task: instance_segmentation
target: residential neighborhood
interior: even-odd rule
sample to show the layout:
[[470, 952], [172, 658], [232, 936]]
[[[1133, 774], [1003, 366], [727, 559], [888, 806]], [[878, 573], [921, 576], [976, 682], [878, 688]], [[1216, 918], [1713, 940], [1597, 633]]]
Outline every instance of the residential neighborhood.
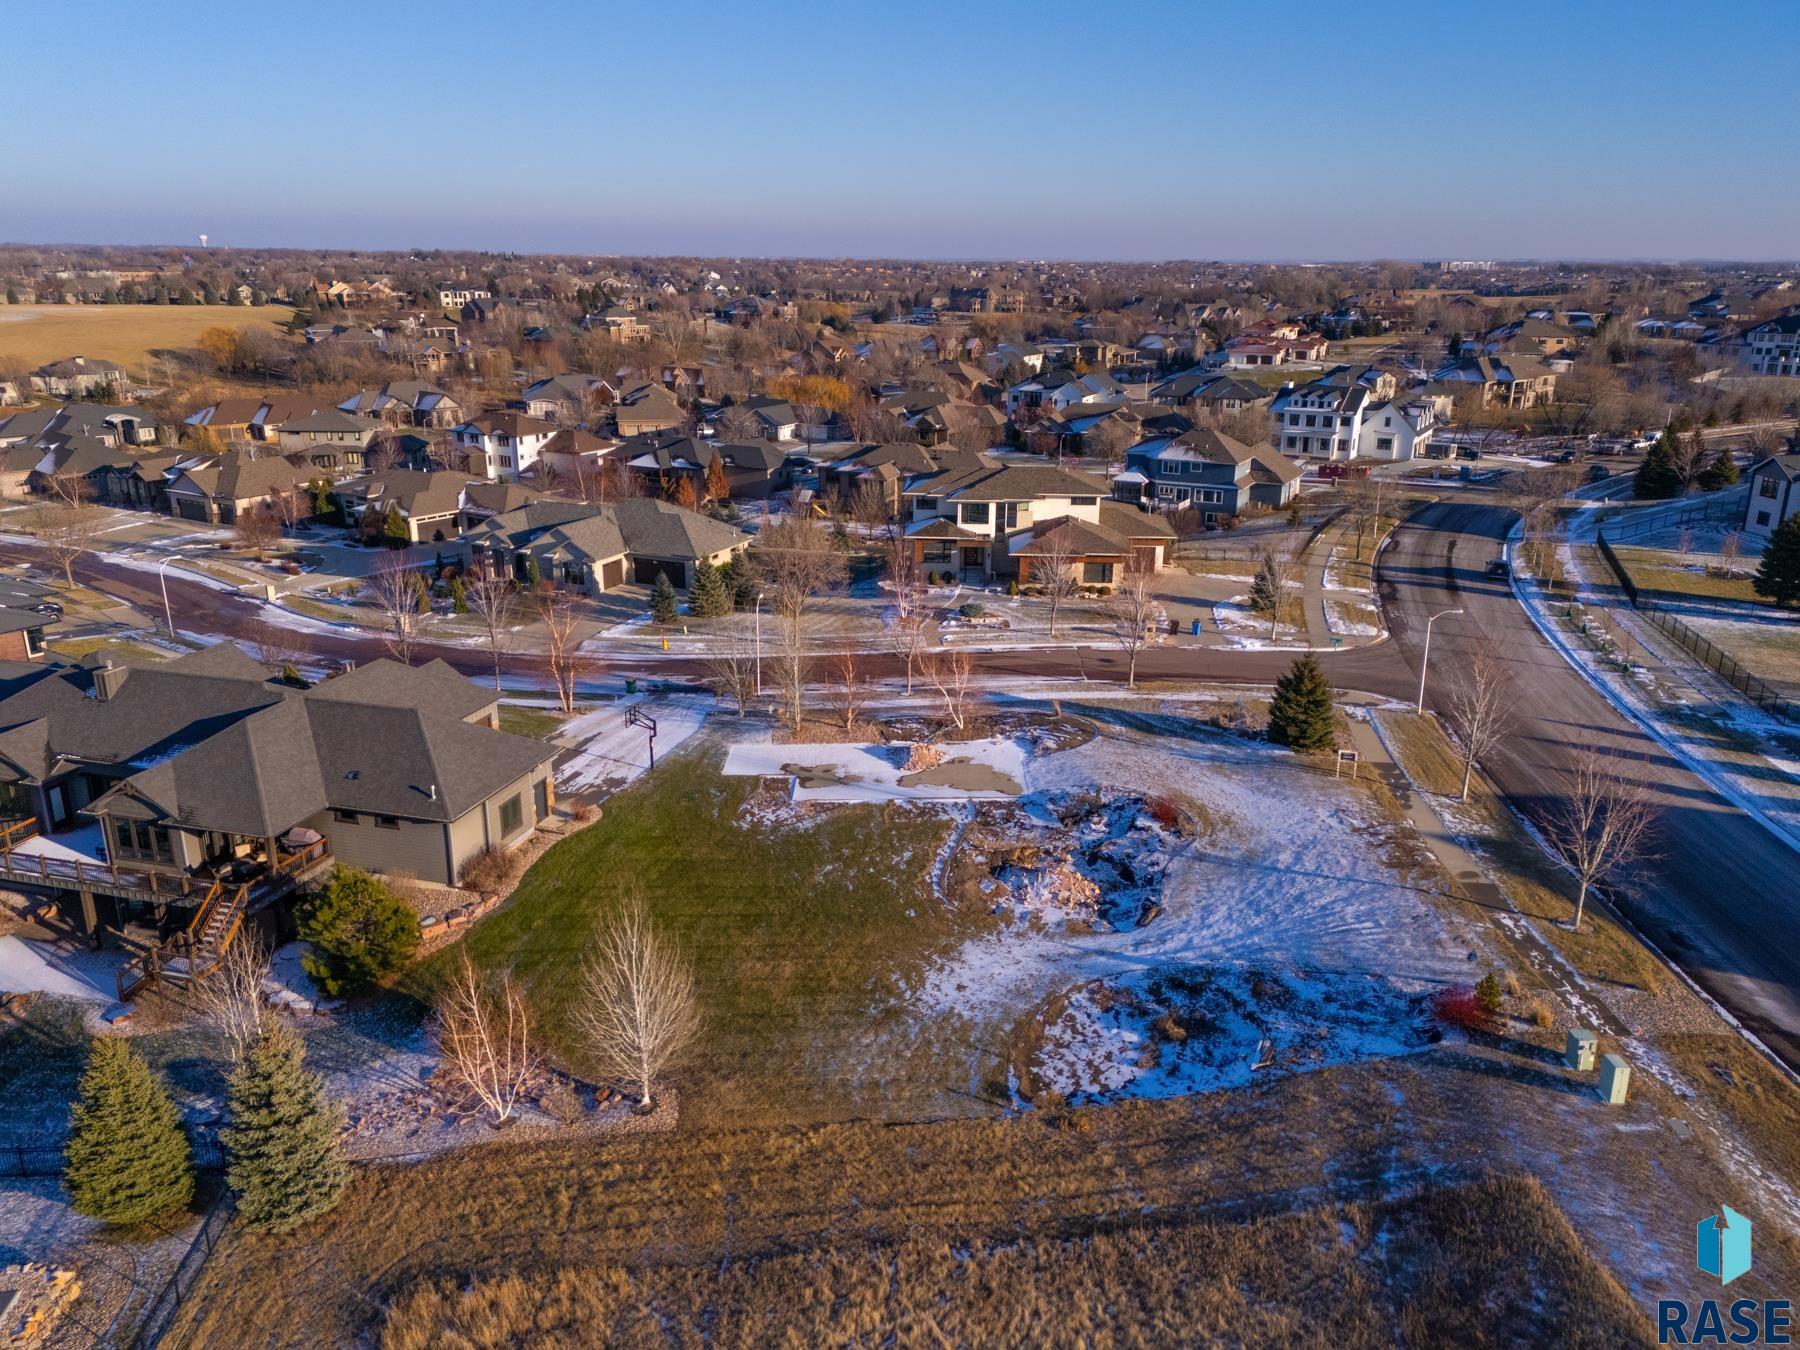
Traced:
[[[552, 4], [530, 15], [386, 5], [349, 15], [21, 10], [6, 28], [21, 82], [0, 251], [0, 1342], [26, 1350], [200, 1346], [1458, 1346], [1787, 1344], [1800, 1263], [1800, 261], [1792, 257], [1787, 11], [1759, 0], [1707, 14], [1613, 3], [1507, 15], [1049, 7], [878, 12]], [[427, 135], [404, 59], [473, 50]], [[1755, 115], [1699, 116], [1695, 96], [1743, 88]], [[186, 87], [134, 38], [178, 35]], [[347, 51], [288, 70], [331, 18]], [[1354, 149], [1300, 144], [1320, 123], [1361, 133]]]

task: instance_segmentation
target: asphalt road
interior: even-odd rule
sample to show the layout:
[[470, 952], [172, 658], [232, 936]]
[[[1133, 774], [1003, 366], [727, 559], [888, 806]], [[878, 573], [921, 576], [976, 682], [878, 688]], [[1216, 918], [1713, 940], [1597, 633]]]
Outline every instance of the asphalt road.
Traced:
[[[1680, 765], [1609, 703], [1540, 635], [1506, 585], [1483, 575], [1517, 516], [1504, 505], [1458, 500], [1431, 505], [1396, 532], [1377, 569], [1381, 598], [1394, 637], [1388, 643], [1320, 655], [1334, 686], [1410, 701], [1416, 691], [1426, 615], [1452, 607], [1466, 610], [1434, 625], [1428, 701], [1441, 710], [1455, 666], [1484, 638], [1497, 646], [1513, 680], [1518, 723], [1507, 745], [1483, 765], [1492, 781], [1529, 816], [1554, 810], [1569, 765], [1584, 746], [1626, 751], [1629, 770], [1652, 783], [1661, 811], [1655, 861], [1638, 867], [1620, 893], [1630, 919], [1789, 1065], [1800, 1068], [1800, 856]], [[1269, 684], [1290, 665], [1291, 654], [1169, 645], [1141, 653], [1139, 678]], [[185, 631], [244, 638], [259, 620], [260, 603], [171, 574], [167, 586], [177, 625]], [[993, 675], [1078, 677], [1123, 682], [1124, 657], [1104, 648], [980, 652], [979, 669]], [[77, 580], [156, 615], [163, 605], [156, 575], [88, 555], [76, 562]], [[303, 640], [316, 659], [365, 661], [385, 654], [378, 638], [307, 633]], [[418, 646], [415, 659], [440, 658], [475, 679], [492, 678], [491, 660], [479, 650], [425, 643]], [[700, 678], [700, 664], [669, 656], [608, 662], [617, 674], [654, 673]], [[510, 674], [544, 675], [542, 657], [510, 653], [505, 662]], [[42, 553], [31, 545], [3, 544], [0, 561], [43, 564]], [[897, 661], [877, 657], [870, 660], [872, 675], [898, 675]]]
[[1508, 669], [1518, 723], [1506, 746], [1483, 764], [1488, 775], [1527, 816], [1553, 810], [1569, 767], [1585, 746], [1626, 753], [1625, 771], [1650, 783], [1660, 811], [1653, 860], [1631, 870], [1617, 896], [1626, 916], [1710, 994], [1793, 1067], [1800, 1061], [1800, 855], [1723, 798], [1620, 713], [1541, 636], [1504, 581], [1489, 580], [1484, 573], [1517, 516], [1503, 507], [1459, 502], [1430, 506], [1397, 532], [1380, 569], [1381, 598], [1394, 637], [1387, 649], [1410, 663], [1415, 681], [1427, 615], [1459, 606], [1466, 614], [1439, 619], [1433, 629], [1427, 702], [1441, 710], [1455, 666], [1483, 640], [1491, 642]]

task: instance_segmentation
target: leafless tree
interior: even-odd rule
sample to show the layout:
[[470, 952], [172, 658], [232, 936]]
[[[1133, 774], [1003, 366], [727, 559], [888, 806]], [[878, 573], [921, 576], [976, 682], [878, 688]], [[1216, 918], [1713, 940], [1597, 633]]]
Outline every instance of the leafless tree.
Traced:
[[597, 944], [584, 964], [574, 1020], [595, 1060], [604, 1070], [638, 1086], [641, 1110], [652, 1107], [654, 1084], [699, 1033], [700, 1021], [691, 966], [673, 942], [657, 929], [638, 891], [627, 888], [599, 933]]
[[912, 540], [897, 536], [891, 543], [887, 563], [888, 581], [894, 604], [894, 621], [887, 631], [889, 646], [904, 662], [907, 694], [912, 694], [915, 670], [925, 651], [929, 617], [926, 598], [927, 589], [922, 567], [915, 557]]
[[967, 648], [941, 649], [928, 655], [923, 662], [927, 678], [940, 697], [946, 718], [957, 731], [965, 730], [967, 724], [969, 700], [974, 668], [973, 655]]
[[780, 624], [779, 655], [784, 705], [790, 728], [799, 728], [808, 662], [804, 628], [812, 597], [840, 585], [846, 574], [845, 559], [822, 522], [789, 515], [765, 525], [750, 556], [756, 576], [769, 595]]
[[288, 665], [298, 665], [311, 656], [311, 647], [304, 635], [277, 623], [262, 619], [256, 619], [245, 625], [244, 638], [250, 645], [252, 654], [260, 665], [277, 670]]
[[485, 570], [466, 579], [463, 590], [464, 601], [469, 613], [480, 623], [484, 641], [492, 657], [494, 688], [497, 694], [501, 687], [502, 657], [510, 639], [515, 606], [515, 594], [510, 578]]
[[73, 566], [80, 556], [91, 549], [99, 531], [102, 513], [91, 505], [92, 490], [86, 479], [74, 474], [57, 474], [51, 478], [46, 486], [47, 501], [34, 513], [33, 527], [45, 551], [64, 576], [66, 585], [73, 586]]
[[1079, 593], [1080, 582], [1076, 567], [1079, 558], [1067, 530], [1053, 527], [1040, 541], [1041, 551], [1032, 556], [1029, 565], [1029, 580], [1041, 587], [1049, 604], [1049, 637], [1054, 640], [1060, 608]]
[[260, 560], [264, 558], [271, 547], [282, 538], [283, 522], [271, 504], [256, 503], [239, 512], [234, 529], [237, 540]]
[[1134, 558], [1124, 569], [1119, 585], [1109, 602], [1111, 617], [1110, 631], [1114, 643], [1126, 657], [1128, 665], [1128, 688], [1135, 689], [1136, 668], [1141, 651], [1150, 643], [1159, 608], [1154, 592], [1155, 569]]
[[850, 499], [849, 517], [871, 536], [885, 532], [890, 539], [894, 537], [897, 527], [897, 519], [884, 492], [873, 480], [864, 480], [857, 488]]
[[205, 978], [191, 985], [191, 1001], [203, 1020], [214, 1028], [226, 1043], [232, 1065], [237, 1067], [270, 1021], [271, 1011], [265, 1001], [264, 983], [270, 968], [269, 954], [258, 936], [248, 932], [229, 946], [221, 963]]
[[1252, 611], [1269, 617], [1271, 641], [1277, 635], [1282, 614], [1288, 607], [1291, 595], [1296, 585], [1300, 559], [1266, 547], [1261, 553], [1257, 571], [1252, 584], [1250, 596]]
[[705, 660], [704, 665], [709, 681], [719, 696], [735, 704], [740, 719], [744, 717], [757, 691], [757, 659], [754, 649], [740, 642], [716, 650]]
[[757, 438], [759, 428], [754, 412], [740, 404], [733, 404], [722, 410], [716, 420], [716, 429], [721, 439], [730, 442], [743, 442]]
[[443, 1064], [434, 1082], [454, 1097], [485, 1109], [496, 1125], [507, 1121], [538, 1078], [540, 1064], [529, 1007], [509, 972], [492, 980], [477, 969], [465, 951], [454, 974], [436, 1000], [434, 1021]]
[[429, 610], [428, 595], [418, 570], [407, 562], [403, 552], [393, 552], [382, 555], [364, 586], [371, 602], [381, 613], [384, 620], [383, 643], [391, 657], [410, 666], [421, 619]]
[[836, 697], [837, 707], [843, 718], [844, 731], [848, 732], [854, 729], [858, 716], [866, 705], [871, 693], [871, 683], [861, 654], [851, 649], [845, 649], [832, 659], [832, 670], [837, 682]]
[[577, 629], [579, 618], [574, 594], [545, 581], [534, 589], [531, 596], [534, 612], [544, 631], [546, 657], [561, 709], [566, 715], [574, 711], [576, 686], [580, 663]]
[[1621, 776], [1608, 757], [1592, 750], [1582, 753], [1568, 776], [1568, 786], [1562, 806], [1546, 823], [1544, 833], [1553, 848], [1577, 876], [1578, 900], [1572, 927], [1579, 930], [1589, 888], [1623, 866], [1645, 855], [1657, 814], [1648, 789], [1641, 781]]
[[1463, 770], [1459, 800], [1467, 802], [1475, 765], [1499, 746], [1511, 733], [1514, 721], [1511, 690], [1500, 654], [1485, 642], [1477, 647], [1454, 679], [1447, 716], [1460, 748]]

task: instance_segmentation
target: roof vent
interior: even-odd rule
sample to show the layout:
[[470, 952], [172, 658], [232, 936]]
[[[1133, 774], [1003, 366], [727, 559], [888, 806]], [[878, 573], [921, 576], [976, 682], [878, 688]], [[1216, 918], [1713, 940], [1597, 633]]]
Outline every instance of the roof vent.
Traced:
[[435, 801], [438, 796], [438, 791], [436, 783], [428, 785], [426, 790], [429, 799]]

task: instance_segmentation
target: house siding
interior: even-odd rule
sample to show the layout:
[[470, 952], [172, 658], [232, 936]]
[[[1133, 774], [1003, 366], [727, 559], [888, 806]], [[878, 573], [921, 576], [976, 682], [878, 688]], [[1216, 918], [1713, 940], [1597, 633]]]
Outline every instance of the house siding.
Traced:
[[443, 884], [454, 884], [449, 868], [446, 835], [449, 828], [445, 823], [400, 819], [397, 829], [376, 826], [374, 814], [360, 813], [354, 824], [339, 819], [328, 809], [309, 818], [305, 824], [326, 837], [335, 860], [346, 865], [389, 875], [405, 875]]

